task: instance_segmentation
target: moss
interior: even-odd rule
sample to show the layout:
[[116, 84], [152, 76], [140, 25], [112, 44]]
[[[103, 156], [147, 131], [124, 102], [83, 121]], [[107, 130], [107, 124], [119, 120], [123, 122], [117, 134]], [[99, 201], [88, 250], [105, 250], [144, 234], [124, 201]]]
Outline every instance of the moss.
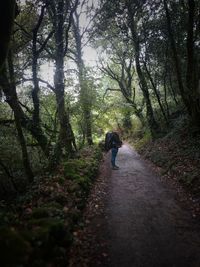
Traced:
[[32, 219], [29, 223], [29, 230], [24, 232], [24, 236], [29, 242], [32, 245], [33, 251], [29, 260], [30, 265], [35, 267], [37, 266], [39, 267], [48, 266], [48, 263], [52, 263], [56, 262], [60, 264], [54, 266], [65, 266], [67, 259], [67, 255], [69, 251], [69, 248], [72, 242], [72, 238], [71, 229], [64, 220], [52, 218], [41, 218], [39, 219]]
[[[87, 161], [82, 159], [76, 159], [74, 160], [72, 162], [72, 160], [65, 163], [65, 172], [66, 174], [71, 180], [76, 181], [79, 186], [82, 191], [88, 191], [91, 184], [90, 178], [91, 179], [94, 175], [94, 174], [97, 170], [97, 162], [94, 160]], [[75, 185], [75, 189], [77, 186], [78, 185]]]
[[59, 181], [58, 179], [59, 184], [63, 185], [66, 179], [64, 178], [66, 177], [59, 177]]
[[[57, 217], [62, 217], [63, 214], [62, 209], [62, 205], [56, 202], [50, 202], [42, 207], [36, 208], [34, 208], [32, 214], [31, 213], [31, 218], [36, 218], [34, 219], [40, 218]], [[59, 196], [60, 198], [60, 195]], [[66, 199], [65, 200], [66, 202]]]
[[152, 138], [151, 133], [148, 131], [144, 133], [143, 137], [134, 144], [134, 145], [136, 149], [136, 150], [140, 150], [142, 148], [150, 142], [151, 142]]
[[53, 201], [52, 202], [46, 203], [44, 206], [44, 207], [54, 209], [61, 209], [64, 207], [62, 205], [57, 202]]
[[70, 232], [69, 225], [67, 228], [66, 221], [64, 224], [64, 220], [60, 219], [52, 218], [43, 218], [39, 219], [34, 219], [30, 220], [29, 224], [29, 228], [31, 228], [31, 231], [27, 232], [26, 235], [27, 238], [34, 246], [39, 247], [48, 248], [53, 247], [56, 245], [63, 245], [67, 247], [71, 242], [72, 240], [72, 236]]
[[63, 192], [55, 192], [51, 195], [51, 199], [58, 203], [59, 204], [63, 206], [66, 204], [67, 200], [67, 195]]
[[1, 229], [0, 227], [0, 258], [1, 266], [8, 267], [16, 266], [18, 264], [22, 264], [26, 262], [31, 251], [31, 248], [30, 243], [25, 240], [15, 229], [11, 228], [2, 227]]
[[70, 185], [68, 189], [69, 192], [71, 193], [80, 191], [81, 189], [80, 185], [75, 181], [73, 181]]
[[42, 218], [49, 217], [49, 212], [48, 208], [42, 207], [41, 208], [37, 208], [33, 209], [33, 211], [31, 217], [34, 218]]
[[[26, 194], [18, 198], [18, 210], [16, 209], [16, 216], [12, 213], [10, 217], [8, 210], [5, 213], [1, 212], [0, 217], [2, 225], [7, 225], [11, 222], [12, 225], [18, 225], [19, 229], [22, 229], [19, 234], [14, 231], [14, 241], [9, 241], [8, 249], [6, 249], [5, 258], [0, 258], [0, 265], [7, 267], [26, 266], [42, 267], [53, 266], [57, 266], [62, 267], [66, 266], [68, 259], [69, 248], [73, 238], [72, 232], [75, 224], [79, 223], [82, 215], [81, 211], [85, 206], [87, 198], [92, 182], [96, 175], [98, 168], [100, 159], [102, 155], [100, 149], [95, 147], [87, 147], [80, 153], [79, 158], [70, 159], [59, 168], [59, 175], [48, 176], [46, 179], [38, 179]], [[26, 214], [22, 207], [30, 207], [30, 212]], [[13, 256], [13, 260], [7, 260], [8, 254], [10, 256], [10, 249]], [[12, 250], [11, 246], [15, 247], [17, 243], [16, 253], [17, 257]], [[4, 240], [9, 239], [1, 234], [0, 241], [2, 236]], [[18, 211], [22, 212], [22, 217], [17, 214]], [[0, 248], [5, 245], [1, 241]], [[67, 212], [62, 209], [65, 205]], [[21, 218], [24, 220], [20, 223]], [[5, 252], [2, 247], [1, 251]], [[7, 261], [8, 263], [4, 264]]]

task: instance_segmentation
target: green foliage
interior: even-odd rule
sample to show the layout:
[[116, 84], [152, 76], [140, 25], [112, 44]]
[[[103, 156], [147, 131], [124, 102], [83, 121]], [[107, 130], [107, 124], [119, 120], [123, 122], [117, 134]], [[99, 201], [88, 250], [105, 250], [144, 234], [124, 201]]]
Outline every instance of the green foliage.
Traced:
[[146, 131], [141, 139], [140, 139], [136, 141], [134, 141], [134, 146], [136, 149], [140, 149], [149, 143], [152, 139], [151, 133], [150, 131]]
[[[29, 241], [32, 245], [33, 247], [37, 247], [44, 248], [48, 250], [55, 246], [62, 246], [67, 248], [70, 244], [72, 240], [72, 236], [70, 232], [68, 230], [63, 220], [55, 218], [50, 218], [45, 216], [40, 218], [34, 219], [30, 219], [28, 223], [29, 228], [32, 228], [33, 232], [25, 232], [24, 234]], [[47, 251], [46, 251], [42, 253], [47, 253]]]
[[[16, 189], [20, 192], [24, 192], [25, 188], [27, 185], [27, 180], [24, 171], [22, 155], [21, 151], [17, 137], [17, 133], [15, 128], [13, 124], [8, 126], [1, 126], [0, 145], [0, 155], [1, 161], [7, 170], [7, 173], [1, 164], [0, 166], [0, 190], [1, 196], [12, 196]], [[28, 147], [29, 157], [34, 173], [41, 173], [47, 165], [47, 159], [45, 159], [44, 155], [39, 147], [33, 145], [35, 141], [26, 132], [26, 137], [27, 143], [31, 145]]]
[[2, 265], [6, 267], [26, 266], [31, 266], [46, 267], [50, 264], [56, 266], [63, 267], [67, 265], [70, 246], [73, 240], [73, 230], [76, 224], [79, 223], [82, 215], [81, 211], [85, 206], [90, 187], [96, 176], [102, 155], [101, 150], [96, 146], [92, 146], [83, 148], [78, 154], [76, 158], [67, 160], [60, 165], [54, 174], [47, 173], [45, 177], [37, 177], [28, 191], [10, 203], [0, 202], [0, 249], [5, 253], [0, 256], [0, 261], [6, 264]]
[[[23, 129], [32, 168], [36, 176], [34, 182], [27, 191], [22, 154], [17, 137], [13, 114], [14, 108], [9, 107], [9, 93], [6, 101], [0, 90], [0, 119], [1, 123], [0, 136], [0, 197], [8, 197], [17, 190], [20, 195], [17, 199], [17, 203], [6, 209], [1, 206], [0, 217], [0, 226], [16, 226], [20, 229], [24, 226], [27, 234], [21, 235], [20, 231], [7, 228], [8, 242], [9, 246], [13, 247], [12, 237], [26, 251], [30, 261], [36, 267], [57, 266], [61, 267], [67, 256], [63, 251], [66, 237], [66, 244], [70, 243], [72, 225], [78, 221], [92, 183], [97, 173], [101, 155], [100, 149], [94, 146], [84, 148], [87, 124], [92, 127], [92, 137], [95, 143], [104, 139], [105, 132], [115, 129], [120, 129], [123, 134], [124, 139], [132, 141], [137, 149], [142, 150], [149, 144], [147, 155], [159, 166], [164, 167], [164, 173], [182, 173], [179, 180], [191, 187], [198, 182], [198, 171], [192, 171], [192, 163], [197, 164], [199, 160], [199, 139], [180, 133], [181, 129], [187, 132], [183, 122], [171, 119], [172, 114], [180, 110], [183, 114], [183, 105], [178, 86], [173, 56], [171, 49], [164, 8], [162, 1], [147, 1], [144, 5], [137, 1], [127, 1], [101, 0], [92, 26], [85, 31], [92, 34], [88, 40], [93, 40], [93, 46], [97, 47], [102, 55], [99, 60], [100, 68], [106, 67], [111, 76], [94, 68], [87, 68], [83, 61], [82, 90], [78, 84], [78, 75], [74, 69], [72, 75], [67, 75], [71, 68], [71, 62], [67, 61], [70, 56], [74, 57], [75, 45], [72, 32], [64, 40], [71, 45], [67, 57], [62, 51], [65, 67], [61, 83], [66, 87], [61, 90], [66, 93], [62, 100], [65, 104], [62, 111], [71, 124], [78, 148], [83, 148], [72, 158], [67, 158], [58, 166], [55, 174], [42, 174], [48, 164], [49, 158], [45, 156], [31, 133]], [[42, 6], [42, 1], [28, 1], [21, 4], [21, 11], [17, 18], [12, 42], [14, 73], [17, 89], [16, 93], [22, 109], [25, 115], [21, 120], [32, 123], [34, 107], [32, 96], [33, 86], [32, 81], [20, 83], [24, 78], [32, 77], [31, 69], [35, 66], [38, 71], [38, 76], [47, 82], [39, 82], [39, 105], [39, 123], [52, 149], [50, 153], [52, 157], [54, 147], [58, 149], [57, 143], [61, 136], [59, 120], [58, 109], [62, 103], [56, 100], [55, 92], [59, 88], [53, 88], [53, 78], [56, 70], [55, 49], [56, 45], [55, 34], [49, 35], [52, 30], [54, 16], [48, 12], [52, 5], [44, 8], [44, 17], [39, 28], [36, 45], [38, 60], [36, 65], [32, 67], [33, 57], [33, 30], [38, 22]], [[188, 4], [169, 1], [168, 6], [172, 23], [172, 31], [175, 40], [184, 89], [188, 89], [186, 82], [187, 54], [187, 36]], [[153, 143], [150, 129], [146, 126], [148, 105], [152, 105], [153, 112], [162, 134], [174, 127], [177, 122], [179, 126], [163, 138]], [[199, 40], [198, 25], [199, 3], [195, 0], [196, 8], [194, 16], [194, 55], [196, 59], [194, 69], [194, 80], [199, 72]], [[147, 93], [143, 94], [141, 81], [137, 72], [135, 58], [137, 54], [144, 80], [147, 84]], [[28, 259], [19, 251], [16, 257], [16, 263], [22, 264]], [[48, 76], [46, 72], [42, 71], [47, 64], [52, 65], [52, 74]], [[64, 27], [71, 23], [70, 8], [69, 13], [65, 15]], [[183, 155], [183, 163], [188, 169], [178, 164], [178, 155]], [[55, 258], [55, 263], [46, 263], [46, 258], [51, 256]], [[134, 27], [136, 32], [139, 50], [134, 42]], [[59, 233], [63, 233], [63, 239], [59, 237]], [[147, 94], [150, 100], [147, 106]], [[187, 144], [182, 141], [185, 137]], [[131, 17], [128, 8], [132, 11]], [[135, 26], [131, 28], [132, 21]], [[8, 119], [12, 122], [5, 123]], [[60, 238], [62, 243], [57, 243]], [[166, 115], [164, 119], [163, 110]], [[175, 144], [180, 142], [181, 146]]]
[[72, 234], [68, 229], [65, 223], [60, 219], [53, 218], [49, 218], [43, 217], [45, 218], [31, 219], [28, 223], [29, 231], [25, 231], [23, 234], [28, 241], [32, 245], [33, 251], [29, 258], [30, 263], [34, 261], [34, 266], [46, 266], [48, 262], [54, 262], [54, 264], [58, 263], [63, 264], [64, 260], [66, 262], [68, 261], [66, 251], [70, 245], [72, 241]]
[[101, 152], [99, 148], [97, 147], [87, 147], [89, 148], [85, 148], [81, 151], [78, 159], [71, 159], [66, 162], [64, 162], [64, 172], [65, 176], [78, 184], [83, 191], [84, 192], [88, 192], [89, 189], [93, 179], [96, 175], [98, 168], [99, 163], [101, 156]]

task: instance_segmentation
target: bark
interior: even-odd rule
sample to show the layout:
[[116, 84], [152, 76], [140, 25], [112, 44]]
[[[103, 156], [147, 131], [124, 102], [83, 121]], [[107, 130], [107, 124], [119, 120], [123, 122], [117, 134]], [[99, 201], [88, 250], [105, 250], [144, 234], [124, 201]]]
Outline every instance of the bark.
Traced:
[[168, 119], [165, 112], [163, 105], [162, 105], [160, 97], [157, 89], [152, 77], [150, 72], [147, 67], [146, 63], [144, 61], [144, 66], [147, 74], [152, 86], [154, 93], [156, 97], [161, 111], [164, 118], [166, 122], [167, 125], [168, 123]]
[[[131, 72], [132, 60], [131, 58], [128, 67], [125, 67], [125, 61], [124, 59], [122, 63], [121, 61], [121, 71], [120, 75], [118, 75], [115, 73], [113, 71], [109, 66], [105, 67], [102, 67], [101, 70], [108, 76], [117, 82], [119, 86], [119, 89], [115, 89], [107, 88], [105, 93], [104, 96], [108, 90], [113, 91], [120, 91], [124, 97], [127, 103], [129, 103], [132, 108], [134, 113], [140, 121], [143, 127], [144, 125], [145, 127], [145, 119], [142, 112], [143, 111], [142, 108], [139, 108], [135, 100], [135, 90], [136, 89], [132, 88], [132, 84], [133, 76]], [[126, 72], [126, 76], [125, 74]]]
[[[0, 166], [3, 170], [5, 174], [6, 174], [9, 179], [9, 181], [13, 190], [15, 193], [19, 191], [18, 190], [14, 180], [14, 178], [11, 173], [9, 169], [7, 167], [0, 158]], [[1, 184], [2, 190], [0, 190], [1, 191], [6, 194], [7, 193], [7, 189], [5, 188], [4, 187], [2, 182]], [[9, 192], [10, 194], [10, 189]]]
[[123, 126], [125, 129], [130, 130], [132, 128], [131, 113], [129, 109], [127, 112], [126, 110], [123, 121]]
[[15, 111], [14, 117], [15, 115], [15, 120], [16, 128], [18, 133], [18, 137], [22, 152], [23, 163], [25, 171], [27, 177], [29, 182], [32, 182], [34, 178], [33, 172], [32, 171], [30, 162], [27, 149], [25, 138], [23, 133], [21, 124], [20, 119], [20, 118], [16, 112]]
[[176, 100], [176, 96], [173, 85], [172, 86], [172, 81], [171, 72], [169, 72], [169, 88], [171, 92], [171, 95], [174, 100], [174, 101], [176, 104], [177, 106], [179, 104], [177, 98]]
[[187, 71], [186, 75], [187, 93], [190, 105], [190, 113], [191, 119], [194, 125], [200, 127], [200, 119], [199, 121], [200, 113], [200, 95], [198, 91], [198, 83], [196, 83], [195, 78], [195, 71], [194, 50], [194, 25], [195, 5], [195, 1], [193, 0], [188, 0], [189, 13], [188, 16], [188, 21], [187, 42]]
[[38, 62], [39, 52], [37, 49], [37, 38], [38, 32], [42, 22], [44, 15], [45, 6], [42, 6], [40, 15], [37, 23], [32, 32], [33, 32], [32, 45], [32, 73], [33, 83], [32, 96], [34, 109], [33, 114], [33, 121], [37, 128], [39, 126], [40, 128], [40, 103], [38, 95], [39, 91], [38, 71]]
[[69, 114], [65, 111], [65, 98], [64, 91], [65, 87], [64, 82], [64, 57], [65, 53], [64, 44], [64, 23], [65, 13], [62, 11], [67, 8], [64, 4], [64, 0], [62, 0], [57, 3], [57, 6], [53, 6], [52, 12], [57, 11], [53, 19], [53, 23], [55, 30], [55, 39], [56, 43], [55, 52], [55, 65], [56, 69], [55, 71], [54, 80], [56, 99], [57, 105], [58, 115], [60, 126], [59, 138], [57, 146], [57, 161], [62, 154], [62, 147], [65, 148], [68, 155], [71, 155], [73, 151], [73, 139], [72, 130], [69, 118]]
[[[13, 110], [14, 112], [15, 122], [18, 135], [18, 137], [22, 152], [23, 165], [24, 165], [25, 172], [29, 182], [32, 182], [34, 177], [31, 167], [31, 166], [26, 145], [26, 143], [25, 138], [23, 133], [22, 128], [20, 117], [20, 113], [19, 113], [17, 108]], [[10, 86], [14, 89], [12, 90], [16, 92], [14, 77], [14, 71], [12, 63], [11, 52], [9, 52], [8, 60], [9, 70], [10, 82]]]
[[138, 118], [142, 125], [143, 127], [145, 124], [145, 119], [143, 115], [142, 110], [141, 108], [138, 108], [137, 103], [136, 105], [135, 101], [132, 100], [128, 97], [127, 96], [124, 92], [125, 90], [124, 91], [122, 84], [120, 87], [121, 91], [127, 102], [128, 103], [130, 104], [133, 109], [133, 111], [137, 118]]
[[173, 58], [175, 66], [176, 75], [178, 83], [179, 89], [183, 102], [187, 109], [189, 114], [191, 114], [191, 110], [190, 105], [187, 98], [186, 93], [184, 89], [181, 73], [181, 69], [179, 60], [177, 50], [175, 41], [173, 33], [171, 24], [171, 20], [167, 4], [166, 0], [164, 0], [164, 7], [166, 15], [167, 27], [169, 37], [169, 41], [170, 41]]
[[92, 145], [93, 144], [92, 135], [92, 127], [91, 110], [92, 102], [91, 104], [91, 99], [89, 94], [89, 90], [87, 82], [86, 74], [86, 70], [82, 57], [82, 38], [80, 33], [79, 16], [76, 11], [75, 13], [72, 22], [75, 40], [76, 50], [76, 61], [78, 69], [80, 90], [80, 101], [83, 113], [84, 128], [83, 128], [85, 133], [84, 134], [86, 137], [88, 145]]
[[187, 41], [187, 60], [186, 83], [186, 88], [184, 88], [182, 81], [181, 74], [181, 70], [177, 52], [175, 40], [173, 35], [170, 16], [166, 0], [164, 0], [164, 6], [166, 15], [168, 32], [172, 50], [176, 71], [177, 81], [178, 81], [180, 93], [189, 115], [194, 126], [200, 127], [200, 119], [199, 121], [200, 113], [200, 95], [198, 91], [198, 84], [195, 78], [195, 71], [194, 50], [194, 27], [195, 5], [195, 0], [188, 0], [188, 18]]
[[164, 85], [163, 83], [164, 89], [164, 99], [167, 113], [167, 117], [168, 119], [170, 115], [169, 110], [169, 106], [167, 100], [167, 90], [166, 79], [166, 75], [165, 73], [164, 80]]
[[[41, 126], [40, 113], [40, 106], [39, 93], [40, 87], [39, 89], [38, 69], [38, 59], [40, 54], [43, 50], [48, 40], [52, 33], [50, 33], [44, 42], [41, 46], [39, 50], [37, 47], [37, 42], [38, 32], [42, 23], [44, 16], [45, 6], [42, 6], [41, 9], [40, 15], [37, 23], [32, 32], [33, 32], [32, 43], [32, 79], [33, 83], [32, 96], [34, 110], [33, 108], [32, 122], [32, 126], [36, 129], [34, 131], [41, 135], [41, 137], [46, 144], [46, 148], [45, 151], [49, 146], [50, 148], [50, 144], [47, 140], [44, 140], [44, 134]], [[49, 151], [45, 152], [45, 153], [49, 154]], [[48, 142], [48, 146], [47, 143], [47, 141]]]
[[19, 103], [17, 95], [15, 86], [11, 86], [6, 74], [6, 70], [4, 68], [4, 72], [3, 70], [4, 75], [1, 75], [1, 81], [0, 81], [3, 88], [3, 91], [6, 97], [6, 100], [9, 105], [13, 111], [13, 112], [17, 113], [17, 115], [20, 119], [21, 124], [23, 128], [30, 132], [32, 136], [36, 139], [39, 145], [43, 151], [46, 157], [48, 158], [49, 156], [48, 140], [47, 139], [43, 132], [38, 129], [33, 123], [25, 114], [22, 109]]
[[142, 71], [140, 61], [140, 46], [138, 36], [136, 31], [136, 27], [134, 19], [134, 10], [133, 12], [130, 2], [127, 7], [128, 9], [129, 23], [132, 36], [133, 43], [135, 50], [135, 57], [136, 69], [140, 83], [140, 87], [141, 89], [145, 100], [147, 112], [147, 118], [148, 124], [152, 134], [154, 137], [159, 130], [159, 127], [155, 119], [153, 110], [150, 97], [149, 94], [147, 83], [145, 79], [145, 77]]

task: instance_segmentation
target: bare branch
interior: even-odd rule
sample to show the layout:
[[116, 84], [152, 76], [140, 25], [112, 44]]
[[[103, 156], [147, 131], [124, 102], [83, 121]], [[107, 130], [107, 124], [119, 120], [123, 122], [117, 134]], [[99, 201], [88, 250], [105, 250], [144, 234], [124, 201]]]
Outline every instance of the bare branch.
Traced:
[[39, 55], [42, 51], [43, 51], [50, 38], [53, 36], [54, 32], [54, 30], [52, 30], [47, 37], [43, 43], [38, 51], [37, 51]]
[[80, 0], [76, 0], [75, 3], [70, 12], [69, 19], [68, 27], [67, 27], [65, 35], [66, 42], [64, 52], [64, 54], [65, 56], [68, 50], [68, 41], [69, 31], [71, 27], [72, 22], [73, 14], [75, 11], [78, 5], [79, 1]]
[[[38, 78], [38, 81], [47, 85], [47, 87], [53, 91], [54, 92], [55, 92], [55, 88], [48, 82], [40, 78]], [[15, 85], [18, 85], [24, 82], [32, 82], [33, 80], [33, 78], [23, 78], [15, 83], [17, 84]]]
[[18, 101], [21, 106], [24, 107], [31, 115], [33, 113], [32, 110], [20, 101]]
[[109, 90], [110, 91], [116, 91], [121, 92], [121, 90], [119, 89], [107, 88], [105, 91], [104, 95], [103, 96], [103, 101], [105, 97]]
[[48, 82], [40, 78], [38, 78], [39, 82], [46, 84], [48, 88], [52, 90], [54, 92], [55, 92], [55, 88]]

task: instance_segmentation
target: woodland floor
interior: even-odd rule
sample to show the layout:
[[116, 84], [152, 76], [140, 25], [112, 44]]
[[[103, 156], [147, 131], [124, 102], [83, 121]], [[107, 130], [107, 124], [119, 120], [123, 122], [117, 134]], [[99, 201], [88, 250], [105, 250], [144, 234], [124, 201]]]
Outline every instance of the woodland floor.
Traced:
[[110, 163], [109, 152], [105, 157], [104, 161], [100, 169], [100, 173], [92, 191], [86, 208], [84, 214], [83, 220], [74, 232], [75, 241], [71, 251], [71, 256], [70, 267], [95, 267], [99, 266], [120, 267], [200, 267], [200, 229], [198, 220], [192, 216], [191, 208], [184, 191], [178, 190], [174, 184], [160, 177], [148, 162], [144, 161], [129, 145], [125, 144], [119, 151], [117, 159], [117, 165], [121, 166], [119, 170], [110, 170]]

